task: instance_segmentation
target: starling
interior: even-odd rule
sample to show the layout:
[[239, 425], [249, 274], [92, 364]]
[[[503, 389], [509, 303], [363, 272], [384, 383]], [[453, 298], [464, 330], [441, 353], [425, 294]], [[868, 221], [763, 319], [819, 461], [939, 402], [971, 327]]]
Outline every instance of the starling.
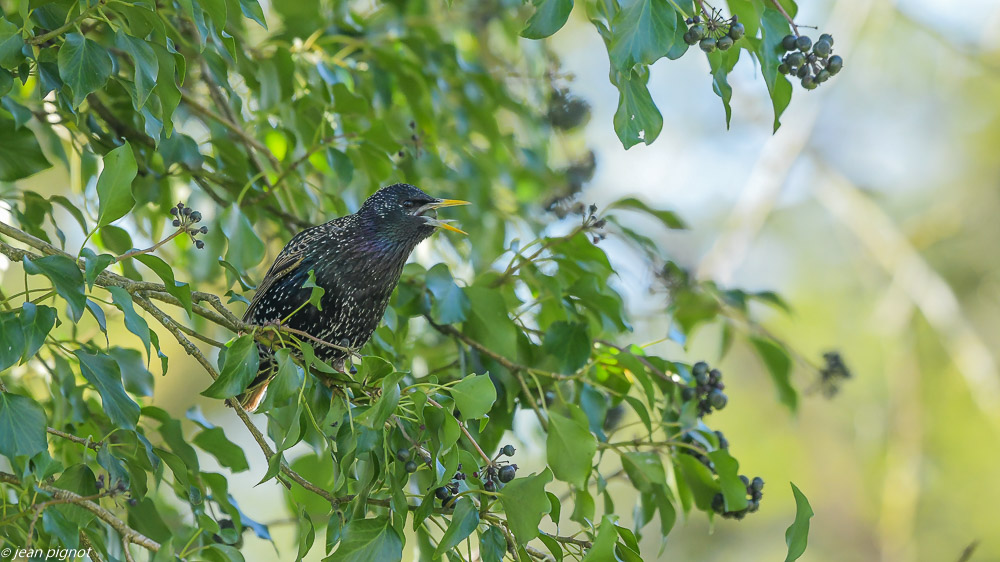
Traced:
[[[261, 282], [243, 318], [245, 322], [256, 325], [281, 324], [307, 333], [316, 338], [345, 348], [358, 349], [365, 344], [380, 322], [390, 297], [400, 278], [404, 265], [415, 246], [439, 228], [465, 234], [462, 230], [436, 218], [437, 208], [468, 204], [464, 201], [433, 198], [414, 186], [400, 183], [384, 187], [368, 198], [357, 212], [302, 231], [292, 238], [277, 257]], [[271, 347], [261, 344], [259, 374], [238, 399], [245, 409], [252, 412], [259, 406], [276, 368]], [[316, 356], [342, 371], [348, 353], [329, 346], [317, 345]], [[312, 271], [316, 285], [325, 291], [317, 307], [309, 303], [312, 287], [303, 287]]]

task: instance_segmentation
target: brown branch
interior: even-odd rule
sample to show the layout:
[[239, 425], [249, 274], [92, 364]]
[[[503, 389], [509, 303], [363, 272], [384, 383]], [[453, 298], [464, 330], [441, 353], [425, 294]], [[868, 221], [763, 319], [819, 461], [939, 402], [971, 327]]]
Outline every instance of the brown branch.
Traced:
[[[492, 464], [492, 459], [485, 453], [466, 428], [464, 423], [458, 423], [460, 429], [468, 440], [475, 448], [480, 455], [488, 464]], [[427, 397], [428, 403], [440, 409], [444, 410], [444, 407], [430, 397]], [[446, 412], [446, 415], [451, 415], [450, 412]]]
[[796, 36], [800, 35], [798, 28], [794, 21], [790, 16], [785, 9], [781, 4], [779, 0], [771, 0], [772, 4], [774, 4], [777, 9], [789, 23]]
[[85, 446], [96, 451], [100, 450], [102, 443], [101, 441], [93, 441], [75, 436], [61, 431], [51, 427], [47, 427], [47, 432], [51, 434]]
[[[43, 482], [34, 484], [40, 489], [52, 495], [60, 503], [71, 503], [89, 511], [108, 524], [117, 531], [127, 543], [135, 544], [154, 552], [158, 551], [162, 547], [159, 543], [147, 537], [129, 526], [111, 512], [86, 497], [81, 496], [73, 492], [52, 486]], [[23, 485], [18, 477], [10, 473], [0, 472], [0, 482], [19, 486]]]

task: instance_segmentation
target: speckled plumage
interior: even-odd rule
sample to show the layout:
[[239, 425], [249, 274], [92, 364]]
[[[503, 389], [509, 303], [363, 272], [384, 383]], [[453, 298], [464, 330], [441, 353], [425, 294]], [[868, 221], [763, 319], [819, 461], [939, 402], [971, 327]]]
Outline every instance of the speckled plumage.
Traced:
[[[408, 184], [395, 184], [381, 189], [367, 199], [357, 212], [302, 231], [288, 242], [262, 280], [244, 316], [244, 322], [260, 325], [279, 322], [328, 342], [356, 349], [364, 345], [378, 326], [407, 259], [415, 246], [435, 231], [433, 205], [441, 201]], [[240, 401], [250, 412], [257, 407], [275, 367], [270, 347], [260, 346], [260, 372]], [[336, 366], [342, 366], [346, 353], [327, 346], [315, 345], [316, 356]], [[303, 288], [310, 270], [314, 271], [317, 286], [326, 290], [320, 301], [322, 310], [308, 303], [312, 288]]]

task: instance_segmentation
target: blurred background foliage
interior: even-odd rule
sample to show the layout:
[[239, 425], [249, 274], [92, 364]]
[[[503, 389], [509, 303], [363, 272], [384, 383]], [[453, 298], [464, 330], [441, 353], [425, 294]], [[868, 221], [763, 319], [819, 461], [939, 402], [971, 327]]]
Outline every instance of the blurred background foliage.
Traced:
[[[97, 85], [84, 73], [67, 89], [63, 70], [73, 68], [48, 39], [39, 42], [38, 73], [25, 85], [12, 79], [0, 122], [0, 169], [4, 182], [45, 170], [2, 188], [8, 211], [1, 218], [73, 252], [85, 239], [74, 208], [98, 218], [97, 157], [127, 138], [138, 156], [131, 218], [99, 232], [92, 243], [113, 254], [151, 245], [167, 234], [166, 210], [181, 199], [207, 215], [204, 251], [182, 236], [157, 252], [194, 288], [241, 298], [293, 230], [354, 210], [378, 185], [407, 180], [432, 193], [471, 200], [476, 208], [459, 212], [469, 240], [440, 237], [418, 249], [414, 262], [428, 267], [444, 261], [462, 285], [493, 265], [514, 239], [563, 234], [579, 224], [578, 201], [605, 209], [631, 197], [684, 218], [689, 230], [674, 230], [676, 215], [625, 212], [601, 244], [616, 273], [608, 282], [623, 297], [633, 334], [620, 343], [643, 343], [674, 335], [646, 351], [686, 362], [705, 358], [725, 371], [730, 404], [710, 421], [725, 432], [742, 466], [770, 483], [761, 511], [740, 522], [681, 517], [661, 557], [698, 560], [781, 559], [785, 550], [781, 537], [796, 509], [784, 483], [794, 479], [815, 509], [806, 560], [955, 560], [970, 543], [981, 541], [972, 559], [1000, 559], [991, 507], [1000, 497], [995, 474], [1000, 398], [996, 360], [1000, 298], [996, 252], [998, 92], [1000, 12], [987, 0], [966, 4], [961, 12], [982, 14], [975, 22], [933, 2], [827, 1], [805, 5], [795, 19], [834, 34], [848, 69], [818, 92], [797, 92], [773, 137], [773, 101], [755, 64], [743, 59], [727, 77], [733, 88], [731, 127], [712, 90], [709, 61], [698, 51], [650, 65], [648, 87], [663, 119], [657, 142], [625, 151], [613, 128], [620, 95], [608, 76], [608, 55], [583, 6], [576, 6], [564, 28], [544, 42], [518, 37], [533, 9], [513, 1], [449, 5], [303, 2], [211, 2], [157, 6], [188, 27], [160, 28], [143, 7], [122, 2], [85, 3], [0, 0], [9, 22], [31, 8], [38, 26], [54, 30], [91, 5], [81, 30], [113, 52], [115, 80]], [[739, 338], [719, 363], [726, 323], [685, 330], [667, 313], [687, 272], [703, 282], [781, 294], [793, 312], [758, 303], [749, 308], [765, 330], [811, 362], [836, 345], [849, 359], [855, 376], [832, 400], [825, 399], [812, 369], [798, 364], [792, 383], [802, 392], [796, 413], [781, 407], [769, 375], [751, 345]], [[257, 483], [267, 468], [253, 441], [218, 402], [195, 395], [208, 383], [194, 361], [161, 330], [162, 351], [170, 358], [170, 377], [151, 365], [156, 391], [145, 402], [180, 420], [194, 403], [205, 411], [205, 426], [218, 424], [246, 453], [247, 470], [227, 479], [243, 513], [267, 526], [283, 558], [297, 549], [297, 508], [322, 513], [316, 498]], [[545, 449], [530, 409], [512, 419], [522, 473], [544, 469]], [[390, 358], [404, 344], [433, 350], [449, 343], [393, 324], [391, 314], [368, 351]], [[179, 55], [153, 45], [151, 53], [119, 36], [117, 30], [168, 38]], [[274, 546], [246, 532], [246, 559], [274, 559]], [[60, 337], [104, 339], [94, 318], [87, 316]], [[2, 261], [4, 294], [21, 292], [24, 283], [17, 264]], [[632, 506], [637, 491], [622, 479], [607, 485], [618, 506]], [[395, 304], [406, 308], [407, 286], [425, 283], [422, 267], [410, 267]], [[654, 560], [661, 540], [653, 530], [642, 538], [642, 552]], [[107, 323], [109, 340], [135, 342], [118, 322]], [[204, 470], [219, 470], [216, 458], [197, 454]], [[208, 335], [226, 340], [226, 331], [195, 323]], [[416, 374], [436, 368], [417, 357], [411, 367]], [[16, 55], [0, 40], [0, 66]], [[136, 56], [144, 59], [152, 73], [136, 71]], [[631, 509], [618, 509], [624, 522], [632, 523]], [[127, 390], [143, 395], [143, 378]], [[295, 468], [312, 474], [305, 456]], [[664, 275], [664, 258], [679, 265]], [[123, 273], [140, 275], [127, 260]]]

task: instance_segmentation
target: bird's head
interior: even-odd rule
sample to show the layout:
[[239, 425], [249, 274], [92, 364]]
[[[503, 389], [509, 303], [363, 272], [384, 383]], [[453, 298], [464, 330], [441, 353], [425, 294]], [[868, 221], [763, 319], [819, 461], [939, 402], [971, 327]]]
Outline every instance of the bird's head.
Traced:
[[415, 244], [426, 238], [439, 228], [463, 234], [465, 232], [449, 224], [449, 220], [436, 218], [436, 209], [452, 206], [469, 204], [465, 201], [434, 198], [412, 185], [399, 183], [382, 188], [368, 198], [357, 213], [381, 238], [397, 243], [409, 242]]

